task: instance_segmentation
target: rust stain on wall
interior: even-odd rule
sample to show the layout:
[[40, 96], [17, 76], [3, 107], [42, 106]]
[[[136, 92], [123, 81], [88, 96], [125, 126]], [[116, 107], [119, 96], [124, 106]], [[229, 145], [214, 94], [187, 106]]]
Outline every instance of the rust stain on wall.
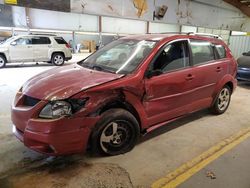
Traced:
[[139, 18], [145, 14], [145, 13], [148, 9], [148, 7], [147, 0], [133, 0], [134, 5], [137, 10], [137, 15]]

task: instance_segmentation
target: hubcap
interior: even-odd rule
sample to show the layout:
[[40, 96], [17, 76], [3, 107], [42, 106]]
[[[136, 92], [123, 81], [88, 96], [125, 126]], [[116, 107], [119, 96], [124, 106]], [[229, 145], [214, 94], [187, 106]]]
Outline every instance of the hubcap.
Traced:
[[63, 62], [63, 57], [60, 55], [56, 55], [54, 58], [54, 63], [57, 65], [61, 65]]
[[113, 151], [117, 151], [123, 147], [129, 141], [131, 134], [129, 127], [123, 122], [122, 121], [120, 122], [112, 122], [107, 125], [102, 132], [100, 138], [100, 145], [102, 149], [104, 152]]
[[0, 59], [0, 67], [2, 67], [3, 66], [5, 61], [4, 60], [1, 56]]
[[222, 89], [219, 95], [218, 102], [218, 106], [219, 110], [224, 111], [227, 107], [229, 103], [230, 97], [230, 92], [227, 88], [223, 88], [225, 89]]

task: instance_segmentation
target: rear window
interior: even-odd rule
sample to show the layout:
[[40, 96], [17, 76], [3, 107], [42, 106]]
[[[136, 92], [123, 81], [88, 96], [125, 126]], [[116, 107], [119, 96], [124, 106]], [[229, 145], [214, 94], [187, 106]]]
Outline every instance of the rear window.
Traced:
[[67, 42], [61, 37], [55, 37], [56, 42], [59, 44], [67, 44]]
[[205, 41], [201, 40], [192, 40], [190, 41], [191, 47], [193, 58], [193, 63], [194, 65], [203, 64], [207, 62], [215, 59], [215, 58], [214, 54], [213, 49], [210, 42]]
[[219, 58], [218, 56], [218, 58], [221, 59], [226, 58], [226, 51], [224, 46], [222, 45], [215, 45], [216, 50], [217, 50]]
[[33, 37], [32, 40], [32, 44], [51, 44], [51, 42], [49, 38], [47, 37]]

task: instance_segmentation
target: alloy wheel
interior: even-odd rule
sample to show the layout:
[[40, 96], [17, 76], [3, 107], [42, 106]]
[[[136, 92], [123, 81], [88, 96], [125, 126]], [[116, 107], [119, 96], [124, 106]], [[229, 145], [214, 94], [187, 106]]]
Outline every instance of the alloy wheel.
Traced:
[[54, 62], [56, 65], [60, 65], [64, 62], [64, 58], [60, 55], [56, 55], [54, 58]]
[[230, 99], [230, 90], [229, 92], [228, 88], [223, 88], [220, 93], [218, 99], [218, 107], [220, 111], [224, 111], [227, 107], [229, 103]]
[[122, 150], [120, 149], [124, 147], [130, 142], [132, 135], [132, 131], [130, 127], [131, 126], [126, 125], [129, 123], [126, 121], [119, 120], [119, 121], [112, 122], [107, 125], [103, 130], [100, 137], [100, 145], [102, 149], [104, 152], [113, 151], [117, 151]]

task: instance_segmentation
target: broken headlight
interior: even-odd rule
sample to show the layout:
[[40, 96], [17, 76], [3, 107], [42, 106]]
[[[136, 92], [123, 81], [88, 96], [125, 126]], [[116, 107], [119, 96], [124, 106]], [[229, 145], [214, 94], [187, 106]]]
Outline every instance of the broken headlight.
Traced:
[[48, 103], [42, 110], [39, 115], [39, 117], [44, 118], [54, 119], [59, 118], [63, 116], [67, 116], [72, 115], [72, 108], [70, 103], [65, 101], [57, 101], [49, 103]]
[[76, 112], [85, 106], [86, 103], [89, 98], [85, 98], [83, 99], [69, 99], [66, 101], [53, 101], [47, 104], [42, 110], [39, 115], [39, 117], [43, 118], [54, 119], [59, 118], [65, 116], [69, 116]]

